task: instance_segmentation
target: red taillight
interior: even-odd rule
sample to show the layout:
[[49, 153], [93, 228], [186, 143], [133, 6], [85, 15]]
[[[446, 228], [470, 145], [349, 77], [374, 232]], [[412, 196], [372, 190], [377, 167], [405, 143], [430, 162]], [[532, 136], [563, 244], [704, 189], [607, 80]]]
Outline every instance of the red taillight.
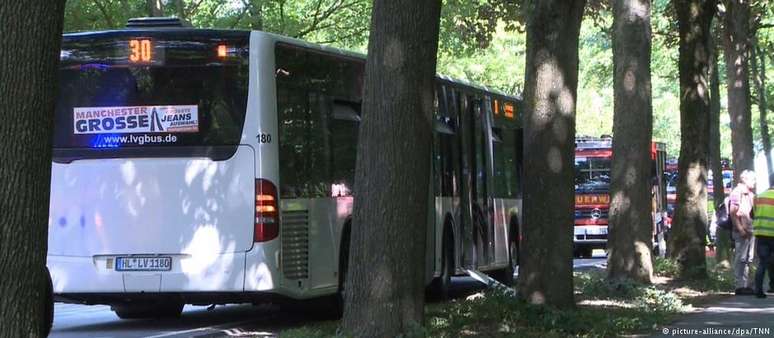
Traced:
[[269, 181], [264, 179], [257, 179], [255, 183], [255, 217], [254, 242], [263, 242], [271, 240], [277, 237], [279, 232], [279, 225], [277, 193], [275, 185]]

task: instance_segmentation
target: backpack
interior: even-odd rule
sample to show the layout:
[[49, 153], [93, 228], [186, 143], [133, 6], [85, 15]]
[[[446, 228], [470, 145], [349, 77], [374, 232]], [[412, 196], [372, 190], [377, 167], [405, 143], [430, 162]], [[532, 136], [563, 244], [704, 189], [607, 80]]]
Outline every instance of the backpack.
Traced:
[[718, 227], [727, 230], [732, 230], [732, 222], [728, 214], [728, 204], [726, 199], [723, 203], [719, 204], [715, 209], [716, 223]]

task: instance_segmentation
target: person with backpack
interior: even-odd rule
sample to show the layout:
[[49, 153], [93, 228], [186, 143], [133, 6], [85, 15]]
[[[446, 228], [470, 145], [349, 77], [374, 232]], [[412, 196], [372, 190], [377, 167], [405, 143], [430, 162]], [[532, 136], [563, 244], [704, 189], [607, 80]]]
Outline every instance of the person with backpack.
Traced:
[[728, 213], [732, 223], [732, 238], [734, 241], [735, 252], [734, 257], [734, 270], [736, 282], [735, 295], [752, 295], [755, 293], [751, 287], [749, 279], [749, 269], [754, 257], [754, 242], [752, 220], [755, 194], [754, 193], [756, 181], [755, 174], [752, 170], [745, 170], [740, 175], [740, 181], [729, 196]]
[[[768, 189], [757, 197], [755, 201], [754, 213], [755, 217], [753, 223], [753, 231], [755, 238], [759, 263], [755, 276], [755, 295], [759, 298], [765, 298], [766, 296], [763, 290], [763, 281], [766, 270], [771, 268], [772, 261], [774, 256], [774, 186], [771, 186], [771, 182], [774, 182], [774, 173], [769, 178], [770, 185]], [[774, 291], [771, 288], [773, 271], [769, 270], [770, 292]]]

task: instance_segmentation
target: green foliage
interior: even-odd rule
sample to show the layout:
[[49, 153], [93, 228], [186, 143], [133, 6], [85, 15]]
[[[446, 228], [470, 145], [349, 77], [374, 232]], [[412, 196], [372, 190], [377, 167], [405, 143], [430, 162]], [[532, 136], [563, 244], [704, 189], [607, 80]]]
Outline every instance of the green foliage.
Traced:
[[282, 331], [281, 337], [286, 338], [313, 338], [334, 337], [341, 338], [346, 337], [337, 333], [338, 326], [338, 322], [326, 322], [321, 324], [309, 325], [303, 327]]
[[675, 313], [681, 310], [684, 305], [679, 297], [674, 293], [662, 290], [652, 286], [642, 287], [641, 286], [640, 291], [635, 300], [635, 304], [639, 307], [647, 309], [654, 312], [671, 313]]
[[674, 259], [661, 257], [659, 256], [654, 259], [653, 270], [654, 268], [654, 275], [666, 277], [674, 277], [678, 276], [679, 272], [679, 265]]
[[735, 278], [732, 271], [728, 268], [720, 265], [714, 264], [710, 261], [708, 265], [707, 279], [694, 280], [688, 281], [688, 285], [699, 291], [708, 292], [727, 292], [735, 289]]
[[66, 2], [64, 18], [64, 32], [111, 29], [123, 27], [128, 19], [132, 17], [140, 17], [147, 16], [148, 12], [145, 1], [113, 0], [96, 0], [92, 1], [84, 0], [70, 0]]
[[430, 337], [456, 337], [462, 334], [483, 337], [562, 337], [573, 336], [590, 337], [613, 336], [629, 333], [644, 332], [666, 322], [670, 314], [666, 311], [653, 312], [644, 307], [622, 308], [611, 308], [582, 306], [569, 310], [561, 310], [544, 306], [531, 305], [519, 299], [494, 291], [487, 291], [480, 297], [473, 300], [461, 301], [430, 306], [427, 312], [427, 330]]
[[522, 90], [525, 65], [526, 45], [525, 36], [521, 34], [509, 34], [504, 27], [500, 27], [493, 37], [492, 44], [489, 48], [478, 50], [467, 56], [459, 56], [442, 43], [439, 47], [438, 72], [442, 74], [480, 84], [509, 93], [518, 93]]
[[490, 46], [498, 30], [503, 30], [509, 32], [524, 32], [525, 14], [524, 2], [520, 1], [488, 0], [444, 0], [440, 25], [440, 44], [446, 46], [447, 50], [456, 55], [469, 56], [479, 50]]
[[[176, 1], [164, 1], [164, 15], [180, 17], [192, 23], [194, 27], [233, 29], [257, 29], [302, 39], [313, 42], [363, 50], [366, 43], [370, 20], [371, 0], [309, 0], [297, 1], [275, 0], [246, 0], [234, 1], [206, 0], [178, 0]], [[66, 3], [64, 32], [122, 28], [129, 18], [149, 16], [145, 1], [131, 0], [71, 0]]]
[[631, 280], [623, 280], [609, 281], [600, 273], [580, 273], [575, 275], [579, 292], [585, 297], [596, 299], [618, 300], [631, 302], [635, 307], [643, 309], [650, 312], [665, 313], [672, 313], [679, 312], [683, 306], [682, 302], [676, 294], [659, 289], [652, 285], [647, 285], [635, 282]]
[[612, 18], [609, 13], [599, 18], [596, 22], [585, 20], [581, 28], [580, 46], [579, 56], [581, 60], [579, 68], [579, 78], [576, 126], [576, 135], [599, 136], [603, 134], [612, 135], [613, 121], [613, 85], [612, 42], [609, 33], [600, 30], [597, 25], [611, 26]]
[[[706, 278], [688, 280], [684, 281], [686, 285], [698, 291], [707, 292], [720, 292], [732, 290], [734, 289], [735, 278], [731, 270], [727, 267], [716, 264], [714, 258], [708, 258], [707, 263], [708, 269]], [[680, 277], [680, 267], [676, 260], [669, 258], [656, 257], [654, 261], [654, 274], [659, 276], [666, 277], [676, 278]]]

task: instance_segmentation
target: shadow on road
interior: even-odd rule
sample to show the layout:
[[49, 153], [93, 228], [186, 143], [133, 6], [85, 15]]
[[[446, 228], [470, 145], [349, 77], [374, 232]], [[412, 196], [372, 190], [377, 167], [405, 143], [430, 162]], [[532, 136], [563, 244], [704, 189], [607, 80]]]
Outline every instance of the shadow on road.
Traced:
[[[280, 331], [334, 319], [333, 305], [329, 301], [298, 302], [278, 304], [252, 305], [236, 305], [218, 306], [211, 310], [201, 306], [186, 306], [181, 318], [170, 319], [121, 320], [106, 306], [90, 306], [67, 304], [56, 304], [55, 321], [51, 337], [63, 338], [76, 337], [147, 337], [151, 338], [172, 337], [199, 337], [246, 336], [256, 337], [265, 336], [275, 336]], [[485, 286], [471, 277], [452, 277], [451, 298], [461, 299], [483, 290]], [[603, 251], [601, 257], [596, 256], [592, 259], [579, 259], [574, 261], [575, 270], [602, 268], [605, 262]], [[428, 298], [429, 303], [439, 303], [439, 301]]]

